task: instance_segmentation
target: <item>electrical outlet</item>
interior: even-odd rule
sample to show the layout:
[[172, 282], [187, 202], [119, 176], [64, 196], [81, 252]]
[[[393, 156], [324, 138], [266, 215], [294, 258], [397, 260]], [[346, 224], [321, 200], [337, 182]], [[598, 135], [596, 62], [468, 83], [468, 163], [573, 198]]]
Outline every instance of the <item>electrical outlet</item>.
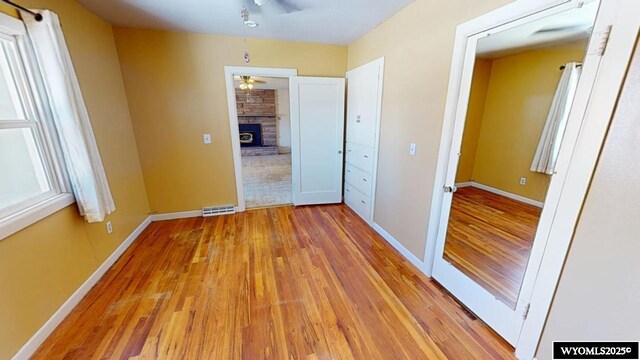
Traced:
[[527, 181], [526, 177], [521, 177], [519, 183], [519, 184], [523, 186], [526, 185], [526, 179]]
[[109, 220], [106, 224], [107, 233], [110, 234], [113, 232], [112, 222], [110, 221]]
[[203, 134], [203, 143], [206, 144], [210, 144], [212, 143], [212, 139], [211, 134]]

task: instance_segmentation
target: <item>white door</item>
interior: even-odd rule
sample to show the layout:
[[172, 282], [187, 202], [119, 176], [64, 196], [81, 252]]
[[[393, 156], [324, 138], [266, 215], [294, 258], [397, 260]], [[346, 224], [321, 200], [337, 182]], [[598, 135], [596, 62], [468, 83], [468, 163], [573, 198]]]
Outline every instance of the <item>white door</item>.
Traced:
[[[626, 56], [616, 56], [616, 52], [622, 53], [630, 52], [634, 45], [640, 19], [626, 14], [637, 14], [631, 9], [623, 9], [623, 5], [631, 7], [632, 1], [601, 1], [591, 40], [587, 48], [581, 77], [561, 145], [559, 158], [546, 197], [522, 280], [514, 304], [510, 305], [489, 289], [486, 282], [482, 284], [477, 273], [470, 275], [469, 268], [460, 267], [466, 259], [445, 258], [445, 245], [450, 238], [479, 236], [470, 232], [480, 227], [469, 227], [469, 233], [462, 233], [460, 223], [448, 234], [458, 166], [473, 72], [479, 40], [488, 36], [489, 31], [468, 37], [464, 66], [455, 116], [445, 183], [440, 191], [444, 190], [432, 276], [458, 299], [512, 345], [517, 343], [529, 311], [530, 300], [536, 281], [544, 281], [548, 279], [538, 279], [538, 272], [544, 257], [557, 255], [544, 253], [547, 249], [555, 246], [549, 234], [559, 221], [558, 216], [563, 217], [560, 201], [570, 168], [580, 166], [571, 162], [576, 155], [575, 150], [587, 120], [582, 121], [589, 116], [598, 100], [590, 99], [590, 93], [600, 86], [606, 88], [608, 75], [600, 72], [605, 67], [626, 68]], [[538, 19], [581, 8], [583, 4], [578, 1], [537, 13], [533, 18]], [[525, 17], [511, 23], [490, 30], [491, 37], [495, 38], [503, 31], [531, 22]], [[613, 28], [604, 56], [602, 45], [606, 37], [607, 29]], [[589, 145], [594, 149], [600, 149], [601, 138]], [[604, 136], [605, 126], [600, 134]], [[636, 2], [633, 7], [640, 8]]]
[[335, 78], [293, 77], [290, 81], [292, 141], [292, 161], [293, 201], [294, 205], [326, 204], [342, 202], [343, 161], [344, 134], [345, 78]]
[[381, 67], [379, 64], [379, 60], [353, 70], [349, 72], [349, 91], [347, 95], [348, 102], [347, 115], [347, 142], [361, 145], [370, 148], [376, 147], [376, 133], [379, 108], [380, 78]]

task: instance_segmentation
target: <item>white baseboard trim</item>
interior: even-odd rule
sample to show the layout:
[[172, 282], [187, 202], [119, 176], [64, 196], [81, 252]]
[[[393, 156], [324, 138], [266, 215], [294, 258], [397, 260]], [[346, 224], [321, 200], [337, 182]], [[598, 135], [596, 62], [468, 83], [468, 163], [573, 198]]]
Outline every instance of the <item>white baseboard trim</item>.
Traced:
[[503, 196], [528, 204], [541, 208], [544, 206], [544, 203], [536, 200], [531, 199], [515, 194], [495, 188], [476, 182], [470, 181], [471, 182], [456, 183], [456, 187], [461, 188], [470, 186], [474, 187]]
[[455, 186], [459, 188], [461, 188], [473, 186], [473, 182], [471, 181], [467, 181], [469, 182], [464, 182], [456, 183]]
[[150, 216], [152, 221], [159, 221], [179, 219], [198, 217], [202, 217], [202, 210], [195, 210], [193, 211], [189, 211], [169, 213], [155, 214]]
[[419, 269], [422, 272], [426, 274], [424, 262], [417, 257], [403, 245], [392, 236], [379, 225], [373, 221], [372, 228], [379, 234], [406, 259]]
[[151, 216], [149, 215], [122, 243], [94, 272], [62, 305], [13, 357], [13, 360], [24, 360], [29, 359], [38, 348], [75, 307], [129, 247], [133, 242], [152, 221]]

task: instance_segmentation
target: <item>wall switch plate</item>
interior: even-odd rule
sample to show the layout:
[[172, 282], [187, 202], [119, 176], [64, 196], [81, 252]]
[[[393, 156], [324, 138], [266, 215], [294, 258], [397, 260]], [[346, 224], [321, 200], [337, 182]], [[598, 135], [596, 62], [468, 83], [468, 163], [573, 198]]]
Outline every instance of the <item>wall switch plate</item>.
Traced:
[[524, 186], [525, 184], [526, 186], [526, 179], [527, 181], [526, 177], [521, 177], [519, 183], [519, 184]]
[[212, 143], [212, 139], [211, 134], [203, 134], [203, 140], [204, 144], [210, 144]]
[[107, 233], [110, 234], [113, 232], [112, 222], [110, 221], [109, 220], [106, 224]]
[[415, 143], [411, 143], [410, 146], [410, 150], [409, 152], [411, 156], [414, 156], [416, 153], [416, 145]]

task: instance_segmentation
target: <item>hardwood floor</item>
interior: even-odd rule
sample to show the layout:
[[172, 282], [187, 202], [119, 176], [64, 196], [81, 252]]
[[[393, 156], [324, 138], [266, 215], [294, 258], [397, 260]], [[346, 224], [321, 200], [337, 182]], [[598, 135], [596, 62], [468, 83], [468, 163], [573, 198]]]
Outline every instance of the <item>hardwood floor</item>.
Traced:
[[444, 253], [444, 257], [454, 265], [512, 308], [515, 307], [540, 216], [541, 208], [473, 187], [463, 187], [456, 192], [453, 199]]
[[229, 216], [185, 219], [152, 223], [35, 354], [34, 359], [156, 359], [513, 359], [512, 348], [484, 324], [460, 307], [438, 284], [419, 273], [366, 224], [344, 205], [268, 208]]

